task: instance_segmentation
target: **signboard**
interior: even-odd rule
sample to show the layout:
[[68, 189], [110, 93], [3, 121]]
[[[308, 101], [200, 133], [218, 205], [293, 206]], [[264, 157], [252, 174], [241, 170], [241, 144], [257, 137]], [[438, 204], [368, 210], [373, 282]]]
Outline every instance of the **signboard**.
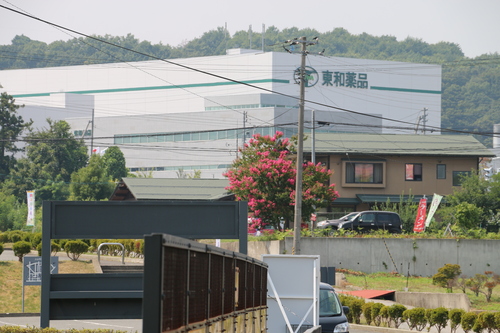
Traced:
[[[23, 258], [23, 285], [41, 285], [42, 277], [42, 256], [29, 256]], [[51, 256], [50, 259], [51, 270], [51, 274], [58, 274], [58, 256]]]
[[35, 191], [27, 191], [27, 201], [28, 211], [27, 222], [27, 226], [34, 226], [35, 216]]
[[424, 198], [420, 199], [419, 205], [415, 222], [413, 231], [416, 232], [423, 232], [425, 228], [426, 213], [427, 205], [427, 200], [424, 196]]

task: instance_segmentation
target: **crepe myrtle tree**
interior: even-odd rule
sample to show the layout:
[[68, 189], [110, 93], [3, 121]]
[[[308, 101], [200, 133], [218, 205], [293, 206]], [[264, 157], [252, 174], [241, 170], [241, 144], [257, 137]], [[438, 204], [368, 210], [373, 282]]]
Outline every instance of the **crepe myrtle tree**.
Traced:
[[[230, 184], [226, 189], [235, 194], [237, 200], [248, 201], [250, 214], [257, 223], [257, 227], [269, 224], [278, 229], [280, 220], [291, 221], [294, 215], [296, 170], [294, 158], [292, 156], [295, 150], [295, 142], [283, 137], [283, 133], [278, 131], [274, 136], [263, 136], [256, 134], [240, 150], [240, 156], [233, 163], [229, 170], [224, 174], [229, 180]], [[307, 221], [315, 210], [329, 205], [338, 197], [338, 193], [335, 189], [335, 184], [328, 185], [332, 171], [327, 169], [319, 163], [315, 166], [312, 162], [303, 163], [303, 184], [302, 217], [303, 221]]]

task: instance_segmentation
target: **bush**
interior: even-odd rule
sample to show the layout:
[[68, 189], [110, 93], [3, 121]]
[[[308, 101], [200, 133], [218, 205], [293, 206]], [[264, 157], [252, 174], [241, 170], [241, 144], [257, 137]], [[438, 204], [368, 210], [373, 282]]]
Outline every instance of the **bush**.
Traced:
[[0, 243], [0, 256], [2, 254], [4, 250], [4, 246], [3, 243]]
[[372, 320], [376, 326], [380, 326], [382, 318], [380, 315], [380, 311], [383, 306], [383, 304], [381, 303], [374, 303], [371, 308], [371, 314]]
[[[53, 240], [52, 239], [51, 246], [51, 254], [54, 256], [61, 250], [59, 244]], [[41, 256], [42, 254], [42, 243], [39, 243], [36, 248], [37, 252], [38, 250], [38, 255]]]
[[448, 311], [447, 309], [443, 307], [439, 307], [439, 308], [432, 309], [428, 309], [426, 312], [426, 317], [428, 321], [430, 327], [434, 326], [437, 330], [438, 332], [439, 333], [443, 330], [442, 329], [446, 327], [448, 323]]
[[385, 305], [384, 304], [380, 310], [379, 314], [383, 323], [384, 321], [389, 328], [390, 324], [389, 307], [390, 306]]
[[5, 243], [9, 242], [9, 240], [8, 233], [4, 232], [2, 233], [0, 233], [0, 243]]
[[33, 249], [35, 249], [37, 248], [40, 243], [41, 245], [42, 239], [42, 233], [38, 232], [40, 233], [35, 233], [31, 235], [30, 239], [32, 246]]
[[78, 259], [82, 253], [84, 253], [88, 251], [89, 245], [86, 243], [80, 240], [76, 240], [72, 241], [69, 241], [65, 243], [64, 249], [70, 259], [74, 261], [78, 260]]
[[465, 313], [466, 312], [462, 309], [453, 309], [449, 311], [448, 316], [450, 321], [450, 325], [451, 333], [455, 333], [457, 329], [461, 322], [462, 318], [462, 317]]
[[476, 313], [472, 312], [465, 312], [467, 313], [463, 314], [461, 322], [461, 326], [465, 333], [467, 333], [474, 327], [477, 317]]
[[388, 309], [389, 321], [393, 323], [395, 328], [398, 328], [404, 320], [403, 319], [403, 314], [406, 309], [407, 309], [404, 305], [398, 304], [394, 304], [388, 307]]
[[363, 315], [367, 324], [367, 325], [371, 325], [372, 319], [372, 307], [374, 303], [372, 302], [368, 302], [363, 305], [362, 310]]
[[495, 314], [491, 312], [480, 312], [478, 316], [475, 324], [476, 328], [472, 327], [475, 332], [479, 332], [483, 330], [485, 330], [489, 333], [496, 331]]
[[23, 240], [23, 236], [21, 231], [20, 230], [16, 230], [8, 233], [8, 237], [10, 242], [15, 243]]
[[13, 244], [13, 249], [15, 256], [17, 256], [18, 257], [20, 262], [22, 262], [23, 256], [31, 252], [31, 243], [24, 241], [18, 241]]
[[363, 306], [365, 304], [365, 300], [363, 299], [358, 299], [356, 298], [350, 302], [349, 309], [350, 307], [349, 313], [352, 313], [352, 319], [355, 324], [360, 324], [360, 322]]
[[415, 307], [417, 308], [409, 309], [403, 312], [403, 318], [408, 324], [410, 329], [415, 329], [419, 331], [421, 331], [426, 327], [427, 323], [426, 313], [426, 309], [421, 307]]

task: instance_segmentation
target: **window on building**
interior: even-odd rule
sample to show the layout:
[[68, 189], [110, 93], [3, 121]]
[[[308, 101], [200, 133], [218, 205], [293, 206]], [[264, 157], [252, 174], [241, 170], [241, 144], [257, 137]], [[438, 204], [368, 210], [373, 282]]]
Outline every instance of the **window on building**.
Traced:
[[377, 163], [355, 162], [346, 162], [346, 183], [371, 184], [383, 184], [383, 163]]
[[407, 181], [422, 181], [422, 164], [406, 164], [405, 179]]
[[436, 169], [437, 175], [436, 173], [436, 178], [439, 179], [446, 179], [446, 164], [437, 164]]
[[453, 171], [453, 186], [461, 186], [463, 177], [470, 176], [471, 172], [469, 171]]

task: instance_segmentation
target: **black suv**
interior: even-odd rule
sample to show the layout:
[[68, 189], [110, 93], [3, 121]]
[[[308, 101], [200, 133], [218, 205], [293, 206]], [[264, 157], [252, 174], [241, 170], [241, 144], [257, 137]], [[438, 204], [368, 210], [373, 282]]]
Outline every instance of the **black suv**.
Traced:
[[346, 315], [349, 311], [349, 307], [343, 306], [340, 302], [334, 289], [331, 285], [324, 283], [320, 283], [319, 308], [319, 323], [322, 328], [321, 333], [349, 333], [349, 324]]
[[392, 233], [402, 233], [402, 225], [400, 217], [397, 213], [386, 211], [361, 211], [363, 212], [352, 213], [345, 216], [340, 219], [323, 221], [321, 225], [318, 224], [317, 228], [323, 229], [330, 228], [333, 230], [355, 230], [368, 232], [372, 230], [387, 230]]

